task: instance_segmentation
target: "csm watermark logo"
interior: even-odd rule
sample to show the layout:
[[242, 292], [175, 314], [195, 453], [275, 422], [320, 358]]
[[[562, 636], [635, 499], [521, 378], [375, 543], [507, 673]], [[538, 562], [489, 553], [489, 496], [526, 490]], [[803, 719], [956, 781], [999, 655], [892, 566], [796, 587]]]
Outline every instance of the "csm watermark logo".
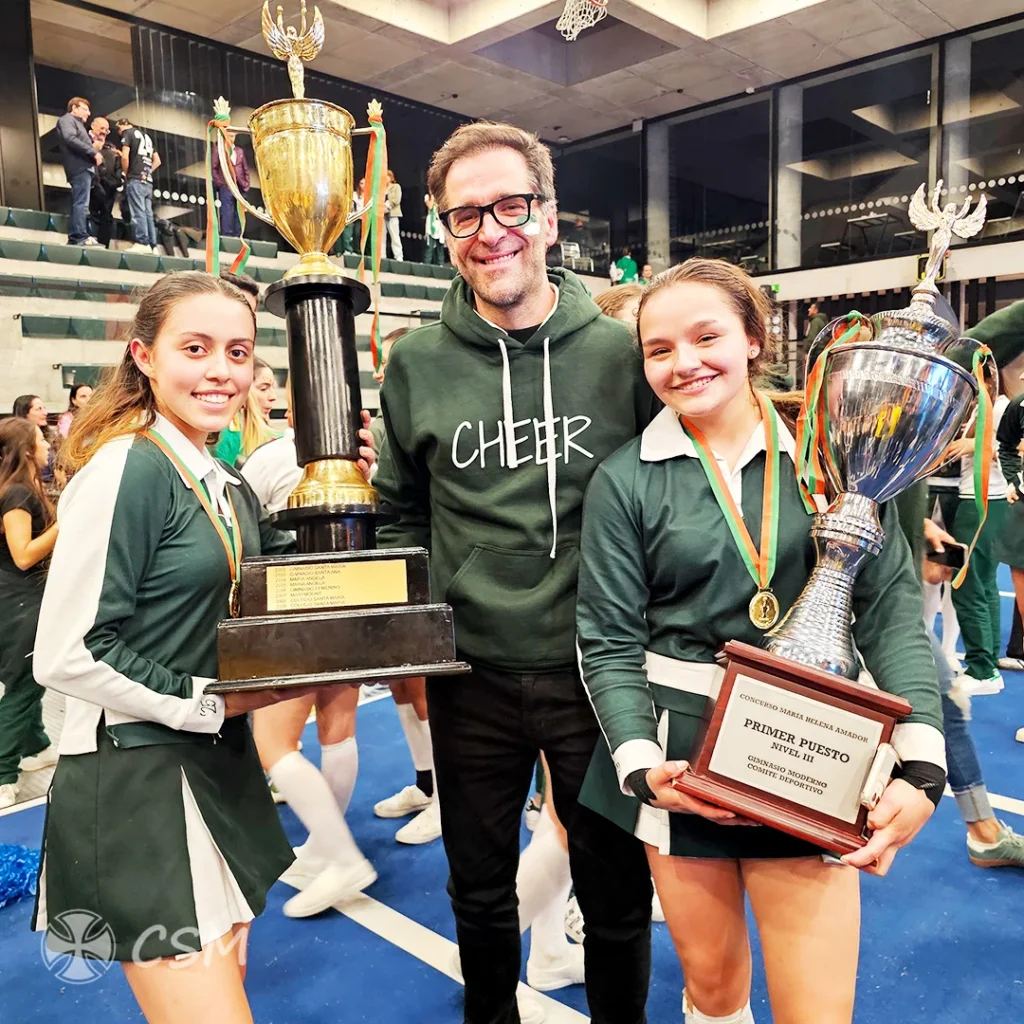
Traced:
[[99, 915], [87, 910], [68, 910], [49, 919], [47, 928], [42, 937], [41, 952], [44, 965], [58, 979], [69, 984], [86, 984], [101, 978], [110, 968], [114, 960], [116, 942], [113, 930]]

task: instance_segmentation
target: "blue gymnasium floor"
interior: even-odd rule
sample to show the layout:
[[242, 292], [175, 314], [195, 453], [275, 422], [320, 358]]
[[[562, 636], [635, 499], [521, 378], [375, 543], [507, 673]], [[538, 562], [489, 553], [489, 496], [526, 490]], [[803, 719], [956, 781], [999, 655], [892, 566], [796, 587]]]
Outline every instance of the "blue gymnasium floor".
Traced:
[[[291, 891], [281, 884], [272, 889], [268, 911], [254, 926], [250, 947], [248, 991], [257, 1024], [391, 1024], [457, 1024], [461, 1019], [461, 986], [444, 973], [450, 961], [454, 928], [445, 891], [446, 869], [440, 841], [424, 847], [400, 846], [391, 837], [400, 823], [374, 818], [371, 804], [411, 781], [411, 766], [392, 702], [384, 699], [359, 710], [360, 776], [348, 819], [357, 839], [381, 875], [364, 903], [347, 917], [333, 911], [315, 919], [294, 922], [282, 916], [280, 907]], [[966, 858], [963, 827], [952, 799], [946, 798], [916, 843], [899, 855], [886, 879], [863, 878], [864, 909], [856, 1024], [961, 1024], [968, 1021], [1024, 1019], [1024, 870], [978, 870]], [[39, 937], [29, 933], [30, 901], [0, 909], [0, 1024], [56, 1024], [141, 1021], [119, 968], [86, 985], [64, 984], [49, 973], [41, 962]], [[1024, 673], [1007, 673], [1004, 693], [974, 700], [973, 732], [991, 793], [1020, 800], [996, 811], [1016, 829], [1024, 832], [1024, 747], [1014, 741], [1014, 730], [1024, 723]], [[656, 925], [649, 1016], [651, 1024], [680, 1022], [681, 975], [664, 925]], [[42, 825], [42, 807], [0, 817], [0, 842], [37, 845]], [[582, 987], [562, 991], [548, 1006], [549, 1024], [582, 1024], [586, 1019]], [[755, 966], [753, 1005], [759, 1024], [771, 1021], [763, 975]], [[294, 843], [305, 837], [289, 808], [282, 808], [284, 824]], [[319, 759], [314, 727], [303, 736], [307, 755]], [[1004, 641], [1009, 628], [1010, 600], [1004, 600]]]

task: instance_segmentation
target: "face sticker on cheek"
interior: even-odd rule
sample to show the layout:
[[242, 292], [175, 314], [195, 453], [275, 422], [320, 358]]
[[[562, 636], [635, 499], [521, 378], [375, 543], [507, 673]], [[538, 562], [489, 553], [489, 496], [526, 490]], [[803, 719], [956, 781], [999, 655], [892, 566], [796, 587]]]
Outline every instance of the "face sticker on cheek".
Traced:
[[540, 235], [541, 227], [536, 215], [531, 214], [530, 220], [520, 228], [522, 234], [530, 237]]

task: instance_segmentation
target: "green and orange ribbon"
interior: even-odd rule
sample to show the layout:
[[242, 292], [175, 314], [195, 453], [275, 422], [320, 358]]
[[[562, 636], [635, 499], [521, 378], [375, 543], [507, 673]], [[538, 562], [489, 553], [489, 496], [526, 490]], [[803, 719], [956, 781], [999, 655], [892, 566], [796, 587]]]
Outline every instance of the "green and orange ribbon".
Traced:
[[958, 590], [966, 577], [971, 557], [987, 519], [989, 499], [988, 495], [993, 454], [993, 425], [992, 400], [984, 379], [983, 366], [985, 361], [992, 356], [991, 349], [982, 345], [973, 353], [972, 370], [979, 387], [977, 416], [975, 426], [975, 436], [973, 478], [975, 495], [975, 503], [979, 520], [979, 525], [965, 555], [964, 564], [953, 580], [953, 588]]
[[368, 109], [368, 122], [371, 132], [364, 184], [361, 200], [364, 209], [372, 202], [368, 215], [362, 219], [359, 274], [359, 280], [364, 282], [367, 244], [369, 242], [374, 302], [373, 317], [370, 339], [374, 369], [379, 371], [382, 359], [379, 314], [380, 294], [379, 275], [384, 242], [384, 182], [387, 170], [387, 148], [380, 104], [373, 100]]
[[828, 423], [828, 414], [823, 405], [823, 388], [826, 357], [833, 347], [853, 341], [868, 321], [862, 314], [854, 311], [832, 323], [832, 336], [818, 356], [806, 381], [804, 401], [798, 417], [795, 442], [796, 450], [795, 468], [805, 508], [808, 512], [817, 511], [813, 496], [826, 494], [826, 472], [821, 459], [827, 456], [828, 447], [826, 443]]
[[681, 418], [681, 425], [694, 444], [703, 469], [746, 567], [759, 592], [769, 591], [777, 560], [779, 521], [780, 456], [777, 414], [771, 403], [761, 394], [757, 393], [765, 433], [766, 456], [762, 501], [760, 547], [756, 549], [741, 512], [734, 499], [715, 456], [702, 432], [694, 425]]
[[[206, 166], [205, 173], [207, 217], [206, 240], [206, 271], [215, 276], [220, 276], [220, 220], [212, 178], [212, 159], [213, 149], [217, 142], [218, 135], [224, 139], [226, 153], [230, 156], [231, 145], [227, 137], [228, 113], [217, 113], [207, 126]], [[236, 201], [236, 207], [239, 220], [241, 247], [230, 268], [231, 273], [243, 273], [250, 254], [250, 248], [244, 236], [246, 223], [244, 205]], [[222, 167], [222, 174], [234, 176], [233, 161], [227, 160], [228, 167]]]
[[173, 450], [167, 441], [157, 432], [151, 428], [142, 431], [142, 436], [156, 445], [188, 482], [215, 529], [224, 547], [228, 563], [231, 582], [229, 594], [229, 612], [232, 618], [238, 616], [237, 594], [242, 552], [241, 529], [229, 488], [226, 488], [226, 498], [231, 512], [233, 528], [229, 530], [213, 506], [205, 487]]

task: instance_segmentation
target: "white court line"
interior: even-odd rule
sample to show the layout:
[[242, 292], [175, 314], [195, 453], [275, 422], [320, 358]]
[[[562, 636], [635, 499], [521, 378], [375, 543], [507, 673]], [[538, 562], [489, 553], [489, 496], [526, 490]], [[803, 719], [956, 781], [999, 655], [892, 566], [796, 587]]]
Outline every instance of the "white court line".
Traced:
[[[370, 931], [454, 980], [459, 981], [452, 968], [456, 944], [371, 897], [361, 895], [354, 900], [337, 905], [335, 909]], [[546, 1024], [587, 1024], [591, 1018], [533, 989], [528, 989], [531, 995], [544, 1005]], [[520, 982], [520, 989], [528, 988]]]
[[[996, 809], [1019, 815], [1024, 815], [1024, 800], [989, 793], [988, 795], [991, 806]], [[953, 797], [954, 795], [948, 784], [943, 794], [948, 797]]]
[[998, 595], [1002, 598], [1007, 598], [1011, 599], [1015, 598], [1015, 592], [1008, 592], [1000, 591]]

